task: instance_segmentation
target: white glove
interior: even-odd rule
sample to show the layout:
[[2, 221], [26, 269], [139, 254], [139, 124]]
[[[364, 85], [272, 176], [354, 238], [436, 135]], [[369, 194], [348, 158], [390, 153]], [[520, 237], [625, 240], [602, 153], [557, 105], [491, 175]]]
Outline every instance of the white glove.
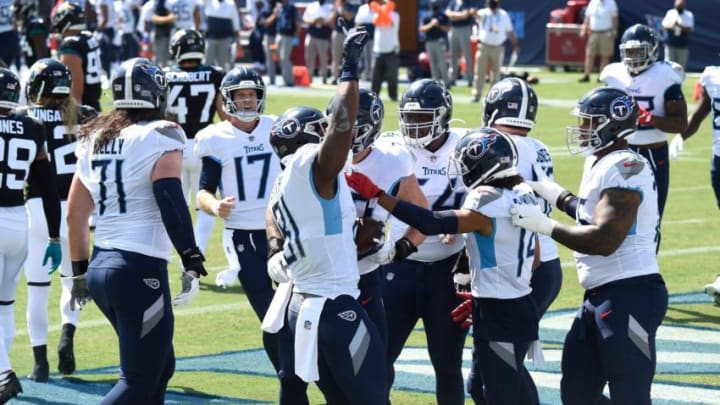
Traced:
[[240, 269], [230, 269], [219, 272], [216, 276], [215, 282], [216, 286], [224, 288], [224, 289], [230, 287], [235, 284], [238, 280], [238, 276]]
[[287, 264], [283, 255], [283, 251], [279, 251], [269, 258], [267, 262], [267, 271], [270, 278], [274, 281], [278, 283], [283, 283], [290, 282], [290, 277], [287, 270]]
[[526, 181], [532, 188], [532, 189], [544, 199], [554, 206], [556, 206], [557, 200], [561, 193], [567, 191], [548, 177], [543, 169], [538, 163], [533, 163], [533, 170], [538, 180], [536, 181]]
[[381, 248], [375, 253], [367, 257], [369, 260], [381, 266], [392, 262], [394, 258], [395, 254], [395, 244], [386, 239]]
[[182, 280], [182, 289], [180, 293], [172, 300], [173, 306], [183, 306], [188, 304], [192, 302], [195, 298], [199, 292], [199, 278], [195, 277], [187, 272], [183, 272], [181, 280]]
[[520, 203], [522, 204], [515, 204], [511, 209], [512, 221], [513, 225], [524, 228], [531, 231], [546, 235], [551, 235], [551, 234], [556, 222], [546, 216], [539, 206], [535, 205]]
[[678, 159], [679, 152], [684, 150], [684, 139], [680, 134], [676, 134], [673, 138], [669, 145], [669, 155], [671, 159], [676, 160]]

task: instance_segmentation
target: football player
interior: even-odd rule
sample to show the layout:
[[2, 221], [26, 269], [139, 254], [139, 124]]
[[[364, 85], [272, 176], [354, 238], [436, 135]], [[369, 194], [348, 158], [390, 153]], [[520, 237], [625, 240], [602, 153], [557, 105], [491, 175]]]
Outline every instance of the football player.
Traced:
[[[468, 380], [468, 389], [475, 403], [499, 404], [504, 403], [539, 404], [537, 389], [524, 365], [524, 358], [532, 342], [538, 340], [538, 317], [530, 285], [531, 274], [539, 255], [535, 233], [513, 226], [511, 219], [511, 209], [515, 203], [522, 201], [537, 207], [541, 206], [530, 187], [524, 184], [517, 168], [518, 156], [516, 147], [510, 137], [493, 128], [470, 130], [453, 148], [449, 169], [460, 178], [469, 193], [461, 208], [432, 211], [394, 198], [361, 173], [354, 172], [347, 179], [353, 189], [369, 200], [376, 198], [379, 205], [401, 220], [415, 227], [426, 235], [451, 234], [462, 233], [469, 257], [472, 298], [462, 305], [468, 311], [472, 308], [474, 329], [473, 336], [473, 364]], [[438, 287], [452, 286], [452, 281], [446, 282]]]
[[[41, 121], [44, 125], [47, 151], [56, 170], [58, 191], [61, 200], [62, 218], [67, 215], [67, 198], [72, 178], [75, 171], [75, 135], [79, 125], [98, 114], [91, 106], [79, 106], [70, 95], [71, 75], [67, 67], [57, 60], [47, 58], [39, 60], [31, 66], [26, 91], [26, 98], [31, 107], [19, 111]], [[27, 207], [30, 224], [28, 248], [28, 258], [25, 264], [25, 272], [28, 288], [27, 319], [28, 332], [33, 350], [35, 364], [30, 379], [40, 382], [47, 382], [49, 370], [47, 358], [48, 304], [52, 271], [41, 263], [41, 253], [48, 235], [40, 199], [43, 192], [31, 183], [27, 189]], [[61, 243], [64, 258], [60, 271], [63, 288], [60, 303], [62, 331], [58, 349], [58, 371], [62, 374], [72, 374], [75, 369], [73, 343], [74, 335], [79, 316], [79, 309], [71, 305], [72, 273], [68, 251], [66, 227], [61, 228]]]
[[[164, 120], [166, 83], [163, 70], [145, 58], [135, 58], [121, 64], [111, 81], [114, 109], [92, 120], [80, 129], [76, 148], [77, 164], [68, 199], [68, 235], [73, 276], [72, 299], [80, 307], [92, 298], [117, 332], [120, 349], [120, 379], [103, 399], [102, 403], [163, 403], [167, 384], [175, 369], [173, 342], [173, 317], [167, 266], [174, 246], [184, 266], [183, 291], [188, 286], [197, 286], [198, 276], [207, 275], [203, 265], [204, 258], [194, 239], [190, 214], [184, 199], [180, 180], [182, 156], [185, 138], [182, 128], [175, 123]], [[90, 259], [88, 219], [95, 209], [97, 216], [92, 261]]]
[[16, 0], [14, 4], [14, 15], [20, 26], [18, 31], [24, 35], [21, 40], [21, 46], [25, 55], [25, 61], [27, 66], [31, 66], [38, 59], [50, 57], [50, 51], [47, 44], [48, 33], [47, 21], [38, 15], [36, 0]]
[[[483, 125], [494, 128], [510, 136], [516, 145], [518, 152], [518, 171], [525, 180], [536, 180], [534, 169], [541, 170], [552, 179], [554, 170], [552, 158], [547, 146], [529, 134], [534, 127], [538, 108], [538, 99], [532, 87], [525, 81], [519, 78], [506, 78], [493, 85], [484, 101]], [[532, 296], [537, 306], [540, 319], [559, 293], [562, 282], [562, 271], [556, 243], [547, 235], [539, 235], [541, 258], [540, 266], [532, 272]], [[545, 203], [545, 211], [549, 216], [553, 208], [551, 204]]]
[[[382, 129], [384, 117], [384, 105], [376, 93], [369, 89], [360, 88], [358, 115], [353, 129], [354, 137], [351, 148], [352, 158], [351, 170], [361, 172], [370, 178], [377, 184], [389, 190], [399, 198], [426, 207], [428, 203], [421, 191], [414, 169], [414, 159], [412, 154], [404, 148], [385, 144], [373, 144]], [[377, 271], [380, 265], [400, 261], [415, 252], [415, 247], [420, 245], [426, 237], [413, 228], [409, 228], [405, 235], [396, 241], [385, 238], [385, 226], [383, 226], [375, 244], [366, 252], [358, 252], [359, 268], [361, 277], [359, 282], [360, 294], [359, 300], [377, 327], [384, 341], [387, 341], [387, 320], [382, 301], [381, 283], [381, 272]], [[390, 217], [389, 213], [381, 207], [377, 207], [374, 201], [368, 201], [358, 194], [353, 193], [357, 214], [360, 221], [371, 219], [385, 225]], [[331, 100], [326, 111], [331, 120], [335, 100]]]
[[[168, 5], [171, 12], [175, 15], [174, 26], [174, 30], [199, 30], [201, 16], [200, 11], [200, 5], [201, 3], [194, 0], [169, 0]], [[171, 53], [170, 57], [173, 57], [172, 52]]]
[[115, 13], [117, 17], [117, 24], [120, 35], [119, 60], [122, 61], [133, 58], [138, 56], [140, 49], [139, 39], [136, 33], [136, 19], [137, 11], [140, 6], [136, 0], [119, 0], [114, 2]]
[[[216, 278], [216, 284], [224, 288], [232, 285], [239, 279], [250, 303], [259, 319], [263, 319], [273, 298], [274, 290], [266, 268], [267, 250], [264, 215], [270, 196], [271, 187], [281, 170], [279, 158], [273, 154], [270, 142], [270, 132], [276, 117], [263, 115], [267, 91], [262, 78], [253, 70], [243, 67], [237, 67], [228, 72], [223, 79], [220, 88], [225, 111], [231, 118], [211, 125], [198, 132], [195, 141], [195, 154], [202, 162], [196, 205], [210, 216], [219, 216], [224, 221], [223, 245], [230, 268], [219, 273]], [[280, 374], [282, 395], [291, 398], [305, 398], [303, 402], [307, 401], [303, 383], [291, 373]], [[278, 352], [279, 335], [263, 332], [263, 341], [266, 352], [277, 371], [282, 369]], [[220, 199], [215, 198], [220, 188]]]
[[[359, 274], [353, 228], [356, 212], [349, 187], [341, 175], [353, 142], [359, 101], [358, 78], [358, 62], [368, 38], [366, 30], [345, 28], [346, 37], [343, 47], [343, 64], [330, 122], [320, 110], [308, 107], [296, 107], [286, 111], [278, 119], [272, 129], [271, 142], [273, 149], [285, 167], [275, 184], [265, 216], [269, 250], [268, 271], [274, 280], [281, 283], [275, 298], [283, 304], [272, 307], [278, 311], [269, 312], [263, 323], [280, 328], [286, 319], [294, 338], [294, 373], [305, 381], [316, 381], [329, 404], [343, 403], [383, 404], [387, 402], [384, 369], [385, 348], [377, 329], [357, 299]], [[293, 352], [293, 342], [283, 340], [280, 347]]]
[[684, 77], [670, 63], [658, 60], [658, 43], [653, 29], [645, 25], [635, 24], [627, 29], [623, 33], [619, 47], [622, 61], [607, 65], [600, 74], [600, 79], [609, 86], [625, 90], [637, 101], [640, 109], [638, 131], [627, 138], [631, 148], [646, 158], [650, 164], [657, 184], [658, 207], [661, 219], [663, 214], [669, 186], [669, 174], [668, 133], [680, 133], [686, 130], [687, 122], [687, 104], [681, 88]]
[[[467, 330], [454, 322], [449, 315], [460, 302], [455, 293], [452, 270], [463, 245], [462, 240], [453, 235], [429, 236], [418, 248], [408, 239], [399, 239], [407, 244], [406, 249], [413, 253], [404, 260], [387, 264], [382, 268], [383, 298], [388, 321], [388, 353], [389, 389], [394, 379], [393, 364], [400, 354], [407, 339], [419, 319], [423, 319], [429, 352], [436, 376], [436, 401], [443, 404], [464, 404], [464, 387], [461, 369], [463, 348]], [[450, 159], [463, 131], [450, 128], [453, 104], [451, 95], [442, 82], [429, 79], [414, 81], [401, 96], [399, 108], [400, 128], [401, 137], [391, 134], [379, 138], [378, 143], [389, 142], [406, 146], [415, 156], [414, 172], [432, 210], [459, 208], [464, 196], [464, 189], [460, 176], [448, 176], [447, 170]], [[391, 238], [404, 233], [408, 226], [394, 219], [391, 223]]]
[[75, 3], [66, 1], [56, 8], [52, 17], [51, 29], [62, 37], [62, 41], [58, 49], [59, 60], [69, 68], [72, 78], [71, 94], [79, 104], [90, 106], [100, 112], [101, 82], [101, 62], [99, 45], [92, 33], [86, 30], [86, 18], [82, 6]]
[[[191, 201], [191, 190], [194, 199], [197, 195], [201, 165], [201, 160], [194, 154], [194, 138], [198, 132], [212, 123], [217, 112], [223, 120], [229, 120], [230, 116], [224, 110], [220, 87], [224, 74], [220, 68], [204, 64], [205, 41], [201, 34], [191, 29], [181, 29], [174, 34], [170, 43], [170, 54], [175, 64], [165, 69], [168, 85], [168, 111], [183, 128], [188, 139], [183, 154], [183, 189], [187, 201]], [[197, 242], [204, 253], [213, 229], [214, 219], [202, 210], [196, 209], [197, 218], [195, 228]]]
[[581, 98], [574, 112], [578, 119], [578, 125], [567, 129], [567, 139], [570, 152], [588, 155], [577, 197], [538, 171], [539, 181], [529, 182], [537, 193], [576, 221], [573, 226], [551, 220], [539, 207], [522, 204], [513, 207], [513, 223], [534, 232], [546, 235], [574, 251], [579, 281], [585, 290], [584, 301], [566, 337], [562, 353], [561, 395], [563, 404], [600, 404], [604, 387], [608, 384], [613, 403], [651, 404], [650, 390], [656, 367], [656, 332], [664, 317], [668, 303], [668, 293], [660, 273], [656, 256], [656, 242], [660, 219], [656, 187], [650, 161], [629, 147], [627, 138], [637, 130], [640, 107], [629, 93], [619, 89], [606, 87], [592, 90]]
[[22, 391], [21, 385], [11, 367], [9, 353], [15, 333], [14, 305], [16, 288], [20, 277], [20, 272], [28, 251], [28, 217], [25, 207], [24, 189], [27, 181], [29, 185], [40, 192], [49, 238], [45, 240], [46, 247], [43, 261], [44, 265], [51, 259], [50, 270], [57, 269], [60, 265], [62, 257], [60, 242], [60, 232], [61, 210], [55, 171], [49, 160], [45, 144], [45, 131], [41, 122], [27, 115], [13, 112], [17, 105], [20, 92], [20, 82], [16, 75], [6, 68], [0, 68], [0, 233], [5, 236], [0, 239], [0, 403], [5, 403]]
[[[700, 84], [703, 90], [700, 102], [696, 109], [689, 117], [687, 129], [673, 138], [669, 146], [671, 158], [677, 158], [678, 154], [683, 148], [684, 141], [696, 133], [704, 119], [712, 112], [713, 158], [711, 164], [710, 177], [717, 204], [720, 209], [720, 105], [718, 101], [720, 97], [720, 66], [707, 66], [701, 75]], [[715, 281], [705, 286], [705, 292], [713, 298], [716, 304], [720, 306], [720, 274]]]

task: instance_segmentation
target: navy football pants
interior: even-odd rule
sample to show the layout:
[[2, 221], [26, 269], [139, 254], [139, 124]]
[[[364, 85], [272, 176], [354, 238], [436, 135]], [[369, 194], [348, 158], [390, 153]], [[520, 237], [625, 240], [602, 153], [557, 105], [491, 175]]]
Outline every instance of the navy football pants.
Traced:
[[95, 247], [88, 271], [88, 287], [92, 298], [113, 326], [119, 338], [120, 364], [120, 379], [103, 400], [101, 404], [163, 404], [167, 383], [174, 373], [175, 361], [172, 341], [174, 324], [166, 261], [136, 253], [118, 250], [109, 250]]
[[436, 375], [436, 402], [445, 405], [464, 404], [464, 384], [461, 370], [463, 349], [467, 332], [452, 320], [450, 313], [461, 301], [456, 295], [451, 271], [459, 254], [454, 254], [444, 259], [431, 263], [427, 263], [409, 260], [383, 266], [383, 302], [387, 316], [388, 332], [388, 354], [387, 358], [388, 382], [389, 390], [394, 380], [394, 362], [399, 356], [409, 336], [419, 319], [423, 320], [429, 355]]
[[538, 319], [542, 318], [544, 314], [560, 292], [563, 277], [560, 259], [556, 258], [545, 262], [541, 262], [538, 268], [533, 271], [531, 279], [531, 285], [532, 289], [531, 296], [535, 303], [538, 313]]
[[[266, 234], [264, 230], [234, 230], [232, 240], [241, 268], [238, 276], [250, 304], [261, 322], [267, 311], [274, 295], [273, 284], [267, 273], [267, 249]], [[292, 341], [292, 336], [287, 328], [283, 328], [279, 333], [275, 334], [263, 332], [263, 343], [266, 352], [277, 372], [280, 379], [280, 404], [307, 404], [306, 385], [301, 379], [294, 374], [294, 351], [280, 348], [277, 340], [282, 339]]]
[[565, 341], [562, 356], [562, 369], [561, 392], [563, 403], [567, 405], [595, 404], [601, 401], [603, 388], [608, 383], [613, 404], [631, 404], [636, 405], [651, 404], [650, 391], [656, 364], [656, 351], [655, 342], [656, 332], [665, 316], [668, 304], [668, 293], [662, 278], [659, 273], [620, 280], [586, 291], [583, 305], [579, 310]]
[[[327, 299], [321, 314], [318, 327], [318, 368], [320, 380], [316, 383], [324, 395], [328, 405], [375, 405], [387, 403], [387, 393], [385, 387], [385, 348], [376, 327], [358, 301], [349, 295], [341, 295], [334, 299]], [[298, 313], [304, 299], [301, 294], [294, 294], [288, 308], [288, 324], [294, 334], [295, 332]]]

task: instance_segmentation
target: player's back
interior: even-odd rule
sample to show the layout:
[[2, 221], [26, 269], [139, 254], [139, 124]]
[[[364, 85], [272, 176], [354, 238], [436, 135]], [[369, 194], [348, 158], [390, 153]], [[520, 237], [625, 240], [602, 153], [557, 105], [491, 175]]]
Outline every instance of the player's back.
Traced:
[[165, 69], [168, 86], [167, 94], [168, 100], [168, 111], [176, 116], [177, 121], [183, 128], [188, 139], [193, 139], [198, 132], [213, 122], [216, 111], [216, 106], [215, 102], [223, 76], [222, 69], [205, 64], [201, 64], [194, 68], [182, 68], [178, 65], [174, 65]]
[[99, 102], [102, 90], [101, 85], [101, 64], [99, 43], [90, 31], [83, 31], [74, 35], [64, 38], [58, 50], [58, 55], [67, 54], [72, 54], [77, 56], [81, 59], [84, 76], [84, 86], [81, 104], [89, 105], [99, 110]]
[[0, 207], [22, 207], [25, 201], [24, 190], [26, 181], [28, 177], [31, 165], [42, 149], [45, 141], [42, 123], [24, 114], [13, 113], [6, 116], [0, 116]]
[[166, 121], [153, 121], [135, 124], [121, 130], [117, 137], [101, 142], [96, 140], [97, 132], [78, 142], [77, 153], [78, 174], [94, 200], [97, 215], [95, 237], [95, 246], [126, 250], [169, 260], [171, 252], [171, 245], [163, 224], [153, 193], [152, 174], [157, 160], [167, 151], [182, 150], [185, 140], [183, 131], [177, 124]]

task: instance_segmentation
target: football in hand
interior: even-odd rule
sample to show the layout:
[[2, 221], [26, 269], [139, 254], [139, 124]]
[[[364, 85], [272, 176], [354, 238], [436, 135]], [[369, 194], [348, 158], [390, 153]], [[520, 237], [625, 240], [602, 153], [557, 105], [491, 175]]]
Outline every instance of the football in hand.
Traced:
[[357, 218], [355, 226], [355, 241], [357, 248], [358, 259], [378, 251], [384, 239], [384, 223], [370, 218]]

